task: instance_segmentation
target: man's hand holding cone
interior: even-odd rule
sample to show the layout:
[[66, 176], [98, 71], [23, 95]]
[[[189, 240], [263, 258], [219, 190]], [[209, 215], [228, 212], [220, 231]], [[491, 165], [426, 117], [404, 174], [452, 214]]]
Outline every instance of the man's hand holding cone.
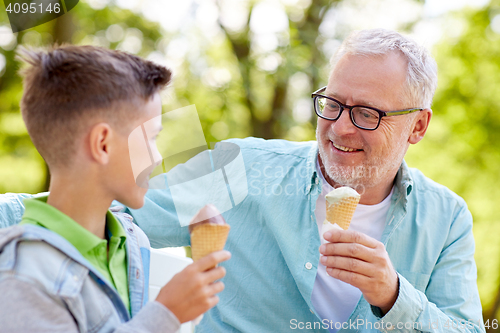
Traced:
[[323, 226], [322, 234], [326, 243], [320, 246], [320, 261], [326, 268], [327, 273], [334, 278], [338, 279], [360, 289], [366, 301], [372, 305], [380, 308], [383, 314], [387, 313], [392, 307], [397, 299], [399, 288], [398, 276], [393, 266], [383, 243], [362, 233], [351, 230], [347, 230], [359, 200], [359, 196], [352, 188], [342, 187], [329, 193], [326, 199], [327, 211], [326, 220]]

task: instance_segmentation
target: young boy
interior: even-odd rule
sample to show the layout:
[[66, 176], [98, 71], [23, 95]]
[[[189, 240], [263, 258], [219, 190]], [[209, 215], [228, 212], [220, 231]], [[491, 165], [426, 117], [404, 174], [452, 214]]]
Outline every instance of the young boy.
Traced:
[[[170, 70], [132, 55], [91, 46], [65, 46], [46, 51], [21, 51], [20, 58], [27, 66], [24, 70], [24, 93], [21, 104], [22, 115], [33, 143], [47, 163], [51, 173], [50, 192], [48, 196], [25, 200], [26, 209], [21, 224], [0, 231], [0, 332], [177, 332], [181, 323], [192, 320], [218, 303], [217, 293], [223, 290], [223, 282], [214, 282], [226, 275], [223, 267], [208, 269], [230, 257], [227, 251], [216, 252], [189, 266], [163, 287], [155, 301], [147, 303], [149, 259], [149, 243], [143, 232], [131, 222], [131, 217], [125, 214], [114, 214], [107, 209], [114, 199], [134, 209], [142, 206], [146, 189], [137, 185], [132, 171], [128, 140], [131, 131], [149, 120], [161, 118], [161, 102], [158, 92], [170, 82]], [[149, 129], [150, 146], [155, 149], [155, 137], [161, 129], [161, 121], [156, 121], [156, 127]]]

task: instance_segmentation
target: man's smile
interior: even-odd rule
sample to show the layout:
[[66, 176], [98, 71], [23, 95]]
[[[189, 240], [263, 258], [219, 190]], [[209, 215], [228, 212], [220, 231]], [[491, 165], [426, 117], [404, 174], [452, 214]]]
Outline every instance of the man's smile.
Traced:
[[359, 149], [347, 147], [337, 144], [332, 141], [331, 141], [334, 148], [335, 148], [340, 151], [345, 152], [355, 152], [362, 151], [362, 149]]

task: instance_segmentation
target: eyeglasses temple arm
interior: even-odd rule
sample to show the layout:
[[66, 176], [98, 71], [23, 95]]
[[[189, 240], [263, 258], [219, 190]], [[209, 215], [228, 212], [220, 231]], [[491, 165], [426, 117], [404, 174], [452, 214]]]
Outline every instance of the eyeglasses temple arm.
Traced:
[[312, 93], [311, 96], [313, 99], [315, 96], [315, 95], [319, 94], [321, 91], [326, 89], [328, 87], [324, 86], [326, 87], [323, 87]]
[[415, 109], [410, 109], [406, 110], [392, 111], [386, 112], [385, 111], [384, 116], [394, 116], [403, 115], [411, 113], [418, 111], [422, 111], [424, 109], [420, 109], [419, 108]]

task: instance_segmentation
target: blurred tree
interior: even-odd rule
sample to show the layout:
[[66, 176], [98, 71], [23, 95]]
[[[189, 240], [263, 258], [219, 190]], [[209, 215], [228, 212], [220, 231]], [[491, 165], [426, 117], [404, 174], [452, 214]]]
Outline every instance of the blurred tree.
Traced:
[[[259, 59], [252, 48], [252, 35], [250, 27], [250, 17], [254, 6], [250, 6], [248, 18], [244, 27], [236, 32], [230, 30], [220, 21], [220, 25], [231, 45], [232, 50], [238, 61], [240, 75], [243, 82], [245, 105], [249, 108], [253, 134], [257, 137], [268, 139], [285, 137], [286, 132], [289, 128], [291, 113], [286, 102], [289, 82], [291, 76], [298, 72], [305, 72], [312, 87], [316, 87], [320, 81], [319, 70], [325, 66], [326, 60], [317, 43], [319, 27], [327, 10], [335, 5], [339, 1], [321, 0], [314, 0], [304, 11], [301, 18], [293, 21], [288, 15], [288, 36], [279, 36], [290, 40], [285, 42], [274, 51], [259, 55], [261, 60], [273, 55], [280, 62], [276, 69], [266, 73], [265, 69], [260, 68], [256, 64]], [[258, 90], [263, 88], [262, 83], [270, 93], [269, 101], [265, 107], [267, 110], [263, 113]], [[259, 80], [252, 82], [252, 78], [260, 76]]]
[[[33, 193], [48, 190], [49, 176], [48, 170], [44, 162], [32, 145], [19, 112], [19, 104], [22, 94], [22, 87], [21, 78], [17, 75], [18, 67], [15, 59], [15, 46], [22, 45], [30, 47], [48, 46], [54, 43], [94, 44], [114, 48], [122, 48], [142, 56], [150, 54], [155, 48], [155, 43], [161, 36], [159, 24], [150, 22], [138, 15], [126, 10], [115, 7], [105, 7], [101, 9], [94, 9], [84, 2], [80, 2], [76, 8], [61, 17], [32, 29], [12, 35], [7, 31], [1, 30], [0, 38], [7, 36], [13, 36], [10, 42], [2, 41], [0, 52], [0, 57], [4, 57], [6, 65], [2, 72], [0, 66], [0, 174], [2, 175], [0, 183], [0, 192], [10, 191], [17, 192], [29, 192]], [[0, 26], [8, 24], [6, 12], [2, 10], [0, 14]], [[110, 34], [110, 25], [116, 34], [123, 36], [114, 37], [110, 42], [105, 36]], [[126, 44], [128, 40], [138, 35], [141, 37], [132, 39], [136, 43], [131, 46]]]

